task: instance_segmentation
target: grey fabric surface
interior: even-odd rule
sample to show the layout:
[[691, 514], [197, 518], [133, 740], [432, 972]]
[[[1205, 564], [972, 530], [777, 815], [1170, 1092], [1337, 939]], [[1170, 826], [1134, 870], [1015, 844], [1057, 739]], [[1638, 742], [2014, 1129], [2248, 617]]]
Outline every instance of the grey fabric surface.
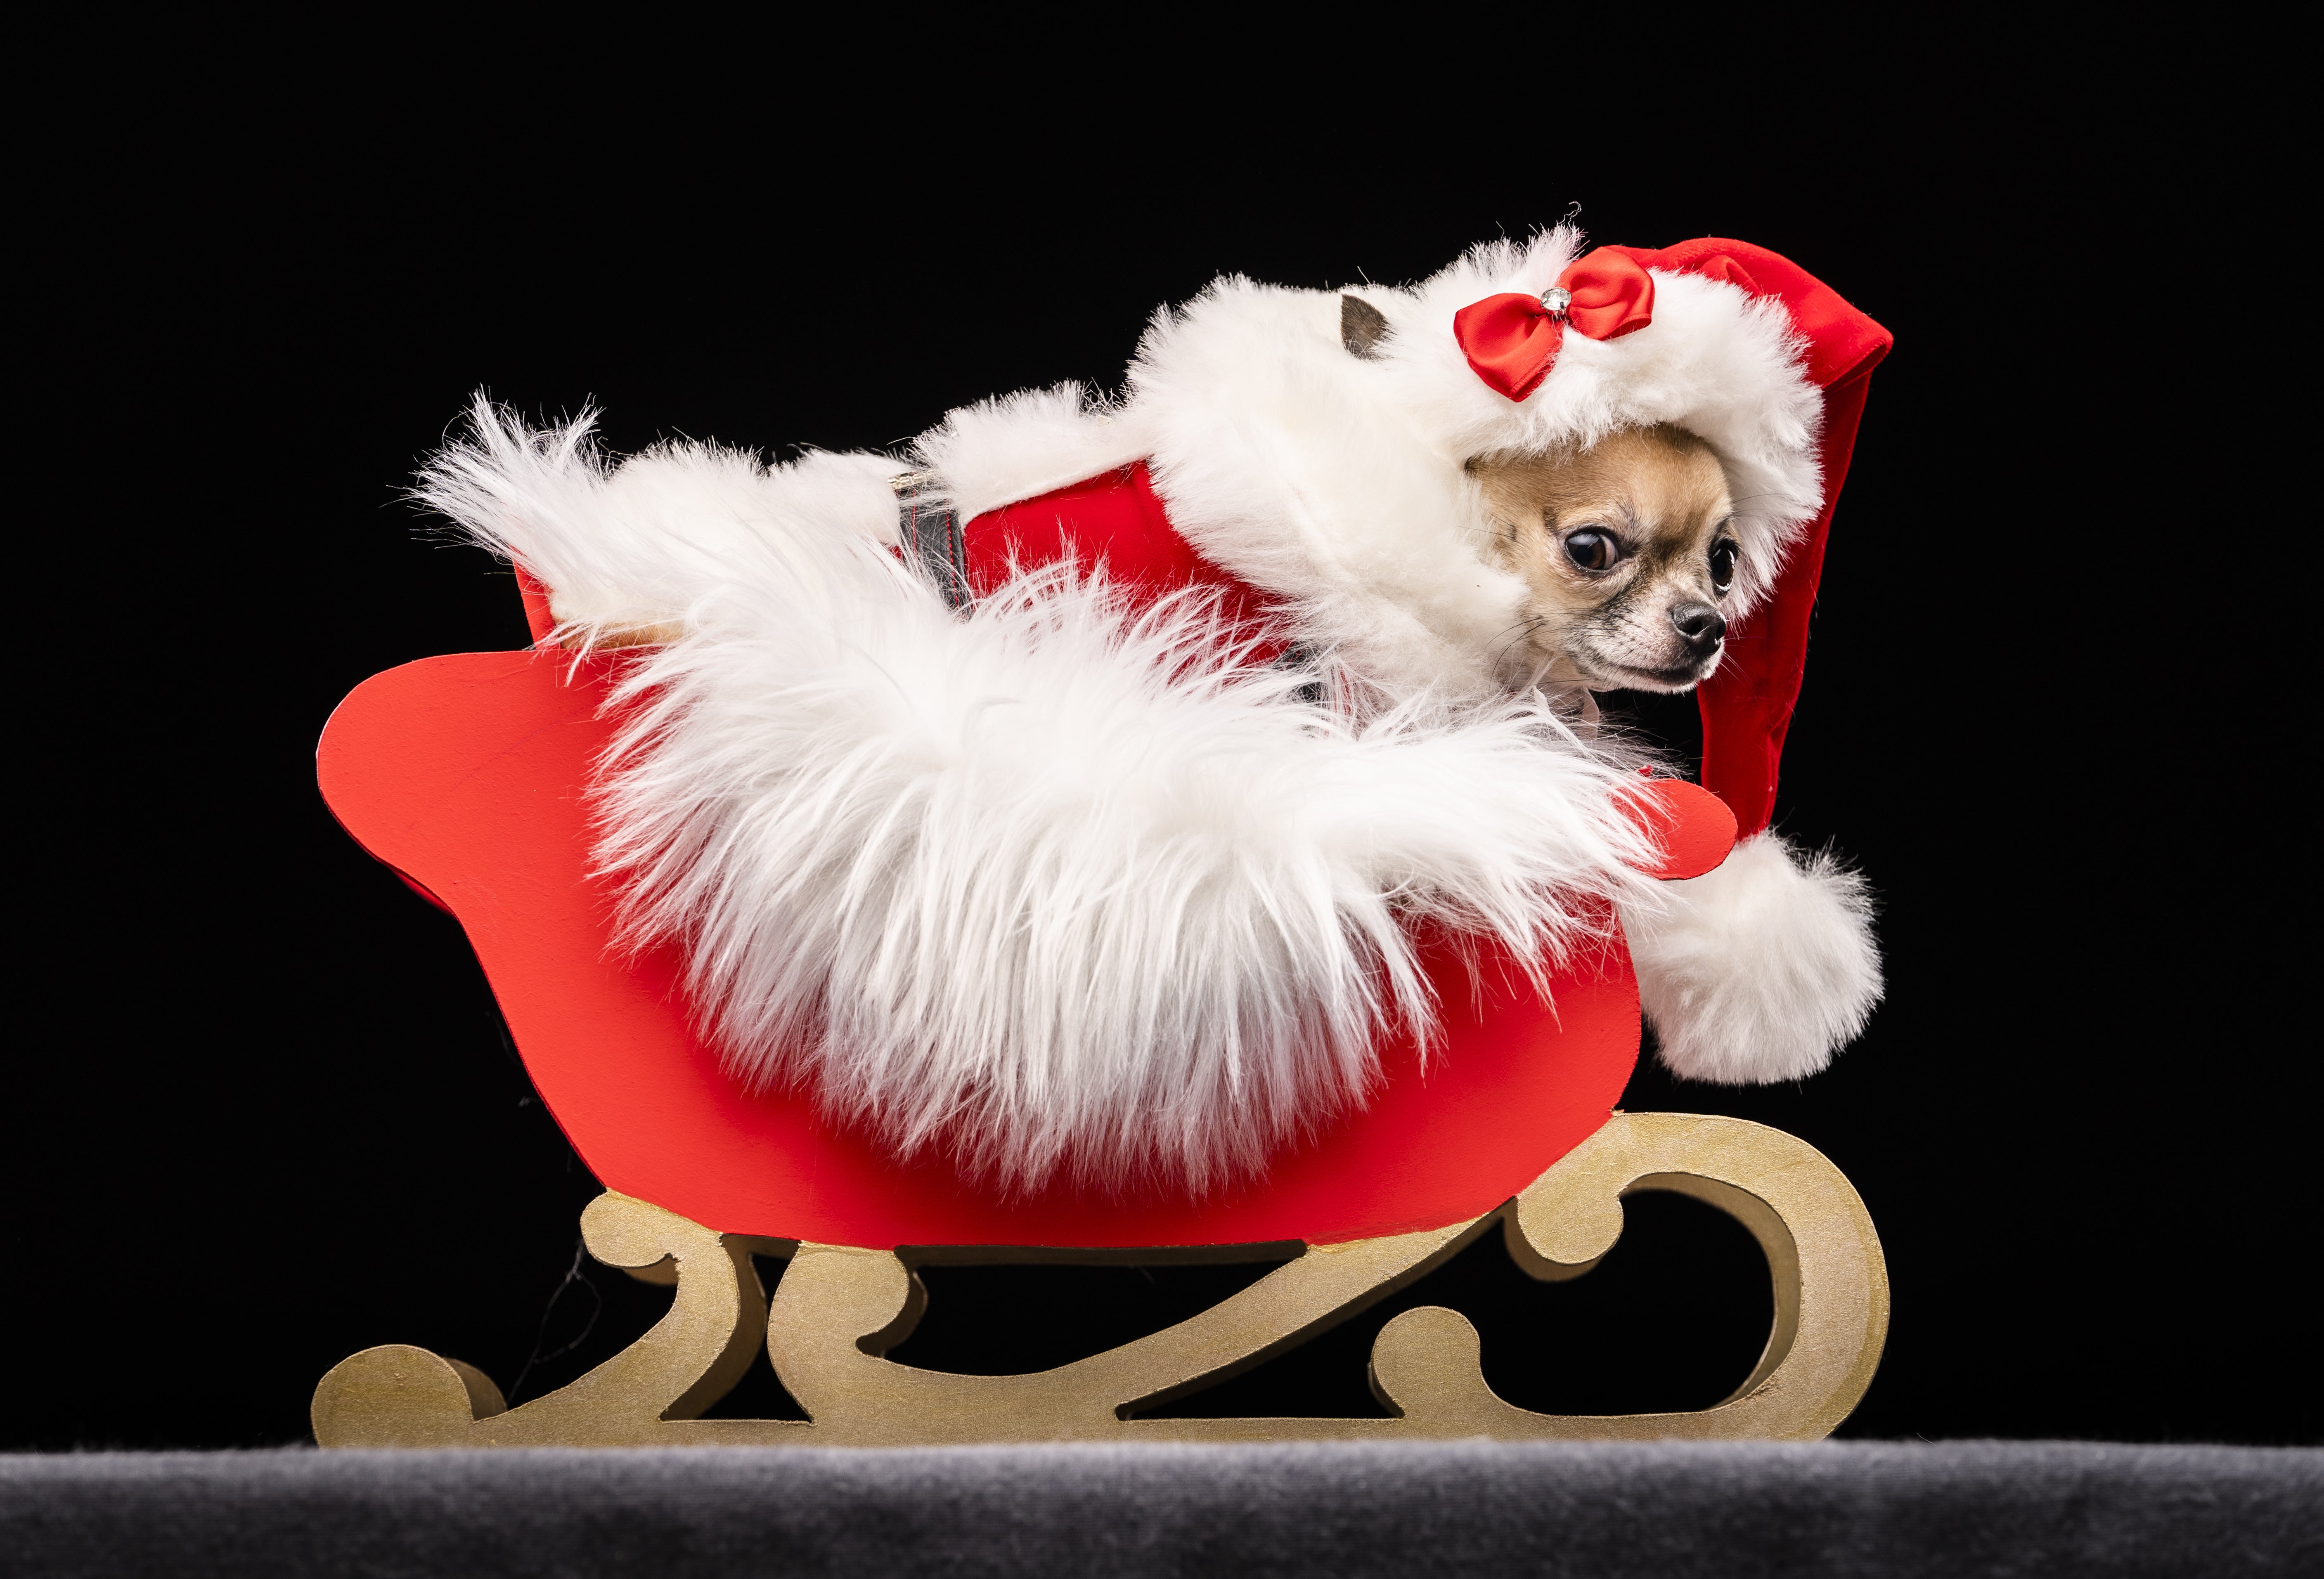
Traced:
[[101, 1454], [0, 1457], [0, 1568], [24, 1575], [595, 1575], [982, 1574], [1682, 1575], [2219, 1575], [2324, 1574], [2324, 1451], [2050, 1444], [1510, 1445], [1473, 1444], [1224, 1447], [1089, 1446], [876, 1451], [775, 1449], [639, 1452]]

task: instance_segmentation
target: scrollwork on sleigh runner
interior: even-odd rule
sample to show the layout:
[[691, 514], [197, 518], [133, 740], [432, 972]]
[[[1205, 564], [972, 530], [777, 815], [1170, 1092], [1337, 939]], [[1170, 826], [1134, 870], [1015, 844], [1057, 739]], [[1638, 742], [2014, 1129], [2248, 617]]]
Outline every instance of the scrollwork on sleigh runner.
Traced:
[[[998, 1441], [1417, 1438], [1822, 1437], [1846, 1418], [1868, 1388], [1885, 1342], [1889, 1295], [1880, 1244], [1860, 1198], [1836, 1167], [1803, 1142], [1770, 1128], [1725, 1117], [1622, 1112], [1506, 1205], [1472, 1221], [1410, 1234], [1314, 1246], [1230, 1299], [1165, 1330], [1052, 1371], [983, 1377], [919, 1370], [882, 1358], [917, 1323], [927, 1299], [913, 1268], [894, 1252], [725, 1236], [650, 1204], [608, 1191], [583, 1213], [584, 1239], [598, 1260], [676, 1288], [671, 1309], [638, 1342], [565, 1388], [512, 1409], [481, 1372], [415, 1347], [391, 1345], [354, 1354], [322, 1379], [312, 1403], [316, 1437], [324, 1447], [716, 1445], [890, 1446]], [[1138, 1416], [1287, 1351], [1420, 1278], [1499, 1223], [1511, 1255], [1534, 1277], [1557, 1281], [1588, 1272], [1620, 1235], [1623, 1196], [1649, 1189], [1682, 1191], [1720, 1208], [1751, 1230], [1769, 1260], [1775, 1309], [1767, 1345], [1755, 1370], [1727, 1400], [1698, 1412], [1596, 1417], [1537, 1414], [1503, 1401], [1484, 1381], [1476, 1329], [1459, 1313], [1435, 1306], [1404, 1311], [1377, 1335], [1370, 1372], [1389, 1418], [1149, 1418]], [[809, 1420], [698, 1418], [742, 1379], [762, 1348]], [[790, 1256], [770, 1309], [752, 1261], [753, 1252]], [[1135, 1260], [1151, 1251], [1088, 1252], [1091, 1259]]]

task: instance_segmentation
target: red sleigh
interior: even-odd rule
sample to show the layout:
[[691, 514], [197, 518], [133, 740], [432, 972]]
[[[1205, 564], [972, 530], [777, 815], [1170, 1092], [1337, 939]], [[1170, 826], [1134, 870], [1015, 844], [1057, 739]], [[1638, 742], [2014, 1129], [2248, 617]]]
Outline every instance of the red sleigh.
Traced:
[[[1820, 1153], [1782, 1133], [1730, 1119], [1616, 1112], [1640, 1045], [1637, 986], [1620, 942], [1553, 980], [1553, 1008], [1513, 969], [1436, 960], [1443, 1033], [1425, 1059], [1409, 1043], [1381, 1049], [1382, 1079], [1365, 1106], [1276, 1159], [1264, 1180], [1202, 1198], [1095, 1193], [1059, 1182], [1027, 1198], [979, 1191], [938, 1154], [899, 1164], [864, 1136], [825, 1121], [807, 1091], [747, 1092], [690, 1026], [673, 957], [612, 947], [613, 895], [588, 873], [588, 776], [614, 729], [602, 711], [610, 659], [509, 651], [430, 658], [373, 677], [346, 698], [326, 729], [318, 766], [325, 797], [352, 836], [466, 929], [541, 1097], [607, 1192], [584, 1216], [592, 1253], [678, 1290], [670, 1313], [638, 1344], [568, 1387], [512, 1410], [474, 1368], [401, 1345], [364, 1351], [330, 1372], [314, 1398], [315, 1431], [325, 1446], [794, 1442], [821, 1445], [1110, 1437], [1822, 1436], [1847, 1416], [1868, 1383], [1885, 1336], [1888, 1297], [1878, 1243], [1856, 1192]], [[1483, 1382], [1474, 1328], [1449, 1309], [1412, 1309], [1379, 1333], [1371, 1376], [1390, 1418], [1147, 1419], [1137, 1413], [1235, 1373], [1360, 1310], [1499, 1224], [1514, 1257], [1538, 1278], [1586, 1272], [1619, 1234], [1624, 1193], [1678, 1189], [1728, 1210], [1760, 1239], [1774, 1273], [1776, 1315], [1763, 1360], [1728, 1401], [1695, 1414], [1573, 1418], [1517, 1409]], [[926, 1303], [912, 1266], [948, 1259], [1246, 1259], [1294, 1258], [1223, 1304], [1164, 1332], [1049, 1372], [1005, 1378], [932, 1373], [883, 1360]], [[1660, 786], [1666, 877], [1715, 867], [1735, 838], [1734, 817], [1709, 793], [1674, 781]], [[810, 1421], [696, 1418], [738, 1382], [762, 1347]], [[752, 1253], [791, 1258], [769, 1310]]]

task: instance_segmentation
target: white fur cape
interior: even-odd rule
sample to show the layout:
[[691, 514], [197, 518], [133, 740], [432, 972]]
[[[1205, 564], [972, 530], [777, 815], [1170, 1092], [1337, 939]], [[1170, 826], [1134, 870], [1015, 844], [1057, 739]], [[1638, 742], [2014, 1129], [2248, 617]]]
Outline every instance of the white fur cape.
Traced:
[[1363, 289], [1392, 327], [1375, 362], [1341, 345], [1338, 296], [1222, 281], [1183, 313], [1157, 315], [1117, 408], [1066, 385], [955, 412], [916, 448], [965, 518], [1146, 458], [1175, 524], [1204, 555], [1277, 597], [1286, 622], [1370, 703], [1360, 714], [1297, 700], [1307, 676], [1251, 663], [1200, 593], [1135, 610], [1089, 565], [1024, 573], [962, 619], [896, 557], [895, 458], [819, 454], [779, 468], [708, 445], [666, 445], [609, 471], [579, 425], [536, 434], [478, 402], [475, 435], [430, 466], [421, 496], [544, 582], [568, 638], [664, 624], [684, 634], [641, 657], [622, 693], [636, 708], [606, 769], [600, 860], [624, 878], [628, 935], [683, 943], [694, 1000], [735, 1067], [752, 1080], [802, 1079], [904, 1152], [939, 1142], [972, 1168], [1029, 1187], [1065, 1164], [1103, 1181], [1148, 1172], [1194, 1189], [1256, 1170], [1286, 1138], [1362, 1097], [1381, 1030], [1432, 1022], [1409, 939], [1420, 922], [1493, 937], [1538, 969], [1555, 964], [1618, 908], [1668, 1062], [1697, 1078], [1749, 1081], [1811, 1073], [1861, 1026], [1880, 986], [1861, 888], [1826, 864], [1802, 868], [1766, 837], [1675, 895], [1637, 875], [1652, 853], [1622, 810], [1636, 768], [1576, 737], [1508, 666], [1519, 584], [1486, 561], [1489, 528], [1461, 461], [1480, 452], [1590, 440], [1626, 425], [1675, 421], [1714, 445], [1744, 502], [1741, 598], [1759, 597], [1821, 495], [1813, 449], [1820, 405], [1781, 308], [1697, 276], [1658, 275], [1655, 326], [1606, 344], [1571, 335], [1543, 389], [1517, 404], [1483, 387], [1452, 342], [1452, 312], [1494, 290], [1545, 289], [1575, 251], [1564, 230], [1524, 247], [1487, 246], [1414, 290]]

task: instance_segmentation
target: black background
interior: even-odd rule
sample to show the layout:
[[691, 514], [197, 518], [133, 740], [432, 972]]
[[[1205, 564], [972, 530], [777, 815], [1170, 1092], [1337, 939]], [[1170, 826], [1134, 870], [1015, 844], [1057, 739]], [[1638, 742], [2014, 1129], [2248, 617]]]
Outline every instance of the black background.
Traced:
[[[2230, 187], [2175, 111], [2091, 40], [1972, 58], [1941, 28], [1811, 54], [1741, 33], [1681, 73], [1649, 38], [1604, 65], [1507, 18], [1404, 49], [1400, 32], [1137, 41], [1072, 57], [1029, 23], [1014, 67], [918, 30], [520, 41], [184, 37], [49, 87], [18, 211], [38, 281], [16, 303], [30, 362], [18, 454], [18, 1033], [5, 1069], [8, 1370], [0, 1446], [229, 1446], [299, 1438], [314, 1380], [356, 1348], [407, 1341], [470, 1360], [529, 1398], [620, 1347], [669, 1296], [575, 1260], [576, 1211], [596, 1190], [531, 1094], [463, 937], [341, 835], [313, 789], [311, 749], [332, 704], [366, 675], [414, 657], [524, 641], [512, 581], [477, 553], [437, 541], [398, 491], [478, 387], [534, 416], [600, 404], [615, 450], [679, 434], [761, 448], [895, 446], [960, 402], [1069, 377], [1113, 385], [1148, 313], [1228, 270], [1301, 287], [1419, 277], [1478, 240], [1577, 216], [1600, 242], [1738, 235], [1793, 256], [1892, 328], [1829, 554], [1807, 684], [1785, 760], [1781, 828], [1857, 858], [1880, 890], [1891, 991], [1867, 1037], [1814, 1081], [1757, 1091], [1682, 1086], [1643, 1060], [1624, 1106], [1745, 1115], [1807, 1138], [1856, 1181], [1884, 1235], [1895, 1300], [1886, 1362], [1847, 1434], [2314, 1441], [2312, 1078], [2299, 874], [2313, 800], [2295, 767], [2303, 662], [2271, 655], [2313, 580], [2303, 523], [2269, 503], [2275, 441], [2250, 442], [2265, 346], [2182, 330], [2172, 280], [2190, 246], [2271, 224], [2272, 208]], [[1578, 1283], [1531, 1285], [1491, 1243], [1308, 1350], [1180, 1407], [1218, 1412], [1362, 1412], [1369, 1335], [1411, 1303], [1454, 1303], [1479, 1321], [1491, 1378], [1515, 1402], [1584, 1412], [1705, 1406], [1748, 1371], [1766, 1322], [1766, 1276], [1742, 1233], [1684, 1200], [1646, 1197], [1616, 1254]], [[1055, 1363], [1179, 1317], [1257, 1269], [936, 1270], [930, 1315], [899, 1358], [997, 1372]], [[785, 1408], [763, 1367], [722, 1413]], [[1647, 715], [1685, 746], [1685, 708]]]

